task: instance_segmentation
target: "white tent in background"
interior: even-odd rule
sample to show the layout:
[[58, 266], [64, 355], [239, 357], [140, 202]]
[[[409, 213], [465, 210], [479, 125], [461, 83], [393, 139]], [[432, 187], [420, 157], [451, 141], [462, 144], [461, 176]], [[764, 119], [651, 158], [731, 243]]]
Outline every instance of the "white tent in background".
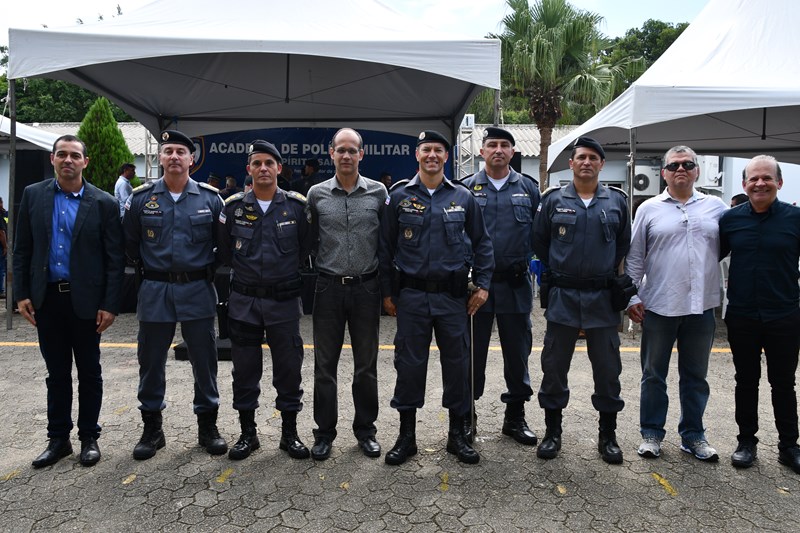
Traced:
[[299, 0], [290, 2], [237, 0], [157, 0], [127, 15], [95, 23], [55, 29], [9, 29], [9, 78], [44, 77], [67, 80], [111, 99], [152, 132], [173, 126], [191, 135], [267, 127], [337, 127], [342, 125], [416, 135], [421, 129], [437, 129], [454, 137], [467, 106], [483, 87], [500, 88], [500, 45], [498, 40], [466, 38], [445, 34], [398, 13], [376, 0]]
[[[60, 135], [20, 123], [16, 123], [16, 137], [22, 139], [50, 152], [55, 141]], [[0, 115], [0, 136], [10, 136], [10, 127], [11, 123], [10, 118]]]
[[590, 135], [603, 144], [609, 158], [624, 159], [630, 152], [630, 131], [634, 134], [636, 156], [660, 155], [675, 144], [687, 144], [699, 153], [745, 157], [763, 153], [771, 154], [781, 161], [800, 163], [800, 62], [797, 58], [800, 42], [797, 24], [800, 19], [800, 3], [796, 0], [709, 0], [706, 7], [667, 51], [624, 93], [587, 122], [550, 146], [547, 167], [556, 170], [564, 169], [570, 152], [563, 152], [579, 136]]

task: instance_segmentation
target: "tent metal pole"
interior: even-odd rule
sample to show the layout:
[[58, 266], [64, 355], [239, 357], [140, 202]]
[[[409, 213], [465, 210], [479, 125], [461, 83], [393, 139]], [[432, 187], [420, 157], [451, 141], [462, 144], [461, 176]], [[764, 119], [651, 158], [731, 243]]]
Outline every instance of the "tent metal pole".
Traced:
[[[10, 111], [10, 151], [8, 203], [7, 248], [6, 260], [7, 266], [5, 283], [8, 288], [9, 282], [12, 278], [13, 266], [12, 253], [14, 240], [15, 216], [15, 185], [16, 163], [16, 97], [15, 93], [16, 79], [8, 79], [8, 91]], [[13, 290], [6, 288], [6, 314], [7, 330], [11, 330], [13, 323], [12, 313], [14, 304]]]
[[632, 220], [632, 210], [634, 190], [633, 186], [635, 174], [637, 132], [636, 128], [631, 128], [629, 131], [629, 137], [630, 149], [629, 160], [627, 166], [627, 191], [629, 195], [628, 199], [629, 207], [629, 216]]

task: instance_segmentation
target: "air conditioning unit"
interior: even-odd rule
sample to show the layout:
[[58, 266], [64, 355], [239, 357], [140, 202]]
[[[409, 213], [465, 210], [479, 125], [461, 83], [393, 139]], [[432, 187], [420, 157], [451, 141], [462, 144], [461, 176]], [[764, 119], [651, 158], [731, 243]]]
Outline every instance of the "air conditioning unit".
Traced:
[[722, 178], [723, 174], [719, 167], [719, 156], [698, 156], [698, 163], [700, 174], [696, 183], [696, 187], [701, 188], [721, 189], [722, 185]]
[[661, 191], [661, 178], [659, 166], [641, 165], [634, 166], [633, 191], [633, 196], [653, 196], [658, 195]]

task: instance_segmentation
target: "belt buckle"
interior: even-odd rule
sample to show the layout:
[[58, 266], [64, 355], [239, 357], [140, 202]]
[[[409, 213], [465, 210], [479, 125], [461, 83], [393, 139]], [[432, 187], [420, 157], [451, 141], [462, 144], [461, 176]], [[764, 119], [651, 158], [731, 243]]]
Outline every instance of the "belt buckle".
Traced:
[[187, 272], [179, 272], [175, 273], [170, 274], [173, 279], [171, 280], [172, 282], [181, 284], [184, 283], [188, 283], [189, 281]]
[[341, 284], [343, 285], [347, 285], [351, 283], [355, 280], [355, 276], [342, 276], [341, 279]]
[[71, 292], [70, 286], [70, 282], [59, 282], [57, 285], [59, 294], [60, 293], [67, 293]]

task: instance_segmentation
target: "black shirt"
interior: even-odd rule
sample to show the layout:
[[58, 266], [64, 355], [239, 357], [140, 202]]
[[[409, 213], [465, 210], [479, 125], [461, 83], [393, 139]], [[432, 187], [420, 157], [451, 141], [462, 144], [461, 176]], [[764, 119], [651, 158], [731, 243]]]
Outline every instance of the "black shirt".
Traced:
[[800, 258], [800, 209], [787, 203], [776, 200], [765, 213], [755, 213], [749, 201], [729, 210], [720, 218], [720, 257], [724, 259], [730, 252], [731, 258], [727, 295], [729, 301], [727, 312], [734, 315], [762, 321], [769, 321], [782, 318], [798, 310], [800, 295], [798, 262]]

